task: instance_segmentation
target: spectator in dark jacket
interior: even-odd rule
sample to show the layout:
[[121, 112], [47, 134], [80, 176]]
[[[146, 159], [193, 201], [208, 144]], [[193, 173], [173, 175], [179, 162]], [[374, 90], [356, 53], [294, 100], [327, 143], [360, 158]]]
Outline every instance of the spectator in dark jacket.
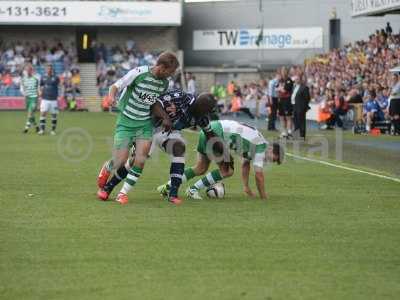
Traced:
[[294, 110], [293, 114], [294, 120], [294, 127], [295, 133], [298, 129], [301, 138], [305, 140], [306, 134], [306, 113], [309, 109], [310, 95], [309, 89], [304, 83], [302, 79], [302, 75], [296, 75], [294, 78], [294, 88], [293, 93], [291, 97], [292, 103], [294, 106]]

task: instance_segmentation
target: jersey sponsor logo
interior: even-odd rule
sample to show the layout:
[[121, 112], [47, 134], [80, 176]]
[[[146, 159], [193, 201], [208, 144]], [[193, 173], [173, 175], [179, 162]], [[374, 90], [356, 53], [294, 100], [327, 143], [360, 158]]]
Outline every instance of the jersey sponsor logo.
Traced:
[[164, 101], [171, 101], [171, 99], [172, 99], [170, 95], [165, 95], [163, 98]]
[[141, 92], [140, 94], [140, 98], [141, 102], [142, 102], [149, 105], [153, 105], [157, 100], [157, 98], [158, 98], [156, 94], [145, 92]]
[[[154, 104], [158, 99], [158, 95], [154, 93], [148, 92], [140, 89], [136, 89], [136, 92], [134, 89], [131, 94], [132, 98], [138, 102], [139, 104], [142, 103], [146, 105], [146, 106], [150, 106]], [[136, 101], [129, 101], [133, 103]]]

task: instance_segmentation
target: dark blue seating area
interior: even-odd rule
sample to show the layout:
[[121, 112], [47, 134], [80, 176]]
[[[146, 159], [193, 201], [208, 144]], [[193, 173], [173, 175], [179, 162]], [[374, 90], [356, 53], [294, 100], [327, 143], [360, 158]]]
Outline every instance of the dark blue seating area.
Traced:
[[15, 97], [22, 96], [21, 92], [19, 88], [20, 87], [18, 87], [14, 85], [6, 87], [7, 86], [1, 85], [0, 86], [0, 96]]
[[[22, 95], [20, 89], [20, 87], [13, 84], [10, 86], [6, 86], [0, 83], [0, 96], [13, 97], [23, 96]], [[57, 76], [61, 75], [64, 71], [65, 70], [64, 65], [62, 62], [54, 62], [53, 64], [54, 70]], [[40, 65], [35, 67], [35, 69], [36, 73], [42, 77], [45, 73], [45, 67], [42, 65]]]

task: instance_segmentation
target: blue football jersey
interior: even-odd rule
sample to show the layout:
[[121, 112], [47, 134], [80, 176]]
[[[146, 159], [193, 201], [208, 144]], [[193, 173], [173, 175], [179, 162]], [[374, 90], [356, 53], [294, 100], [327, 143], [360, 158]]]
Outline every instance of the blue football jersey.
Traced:
[[[209, 120], [207, 116], [204, 116], [200, 118], [195, 118], [190, 112], [190, 107], [195, 103], [196, 99], [194, 95], [187, 93], [179, 89], [175, 89], [167, 92], [159, 97], [159, 100], [169, 115], [173, 125], [173, 130], [180, 130], [198, 125], [202, 128], [206, 128], [209, 124]], [[173, 105], [177, 108], [175, 113], [168, 112], [167, 108]]]
[[378, 102], [374, 99], [369, 99], [364, 105], [364, 113], [371, 112], [377, 112], [379, 110], [379, 106]]
[[381, 110], [383, 110], [387, 109], [389, 102], [388, 103], [388, 98], [384, 97], [382, 97], [378, 100], [378, 104]]

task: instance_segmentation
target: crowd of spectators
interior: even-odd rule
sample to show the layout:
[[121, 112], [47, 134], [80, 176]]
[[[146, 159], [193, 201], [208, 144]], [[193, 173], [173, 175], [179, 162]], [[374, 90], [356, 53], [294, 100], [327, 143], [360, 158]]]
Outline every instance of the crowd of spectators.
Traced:
[[[341, 109], [340, 113], [344, 114], [350, 105], [356, 103], [362, 103], [366, 104], [369, 101], [376, 101], [381, 113], [377, 114], [379, 119], [383, 119], [388, 114], [387, 107], [388, 99], [392, 88], [395, 84], [397, 80], [389, 70], [400, 64], [400, 35], [392, 33], [392, 29], [389, 24], [386, 29], [378, 30], [365, 41], [359, 41], [353, 44], [349, 44], [340, 49], [334, 50], [316, 57], [307, 61], [302, 69], [306, 77], [307, 83], [311, 90], [313, 101], [321, 103], [321, 112], [326, 114], [322, 121], [325, 121], [328, 128], [335, 124], [331, 122], [334, 118], [333, 112], [335, 107], [339, 106]], [[368, 115], [368, 106], [364, 104], [364, 112], [365, 122], [370, 123], [366, 116]]]
[[52, 64], [56, 75], [60, 77], [61, 86], [60, 87], [60, 94], [66, 98], [70, 99], [74, 98], [80, 94], [80, 74], [79, 67], [77, 63], [77, 59], [76, 48], [74, 43], [65, 44], [60, 41], [56, 41], [52, 44], [45, 41], [37, 42], [32, 43], [28, 41], [23, 42], [7, 43], [0, 39], [0, 96], [21, 96], [20, 88], [21, 80], [26, 64], [31, 63], [35, 70], [36, 76], [40, 77], [44, 75], [46, 65]]
[[146, 65], [154, 65], [159, 52], [141, 51], [134, 40], [127, 40], [125, 45], [107, 46], [103, 43], [94, 42], [92, 46], [97, 64], [97, 72], [96, 70], [97, 82], [100, 96], [104, 96], [108, 93], [108, 88], [118, 79], [124, 76], [127, 72], [136, 67]]
[[301, 77], [309, 88], [311, 97], [311, 102], [319, 104], [318, 120], [326, 129], [343, 126], [343, 119], [350, 107], [354, 107], [357, 103], [361, 104], [360, 118], [364, 118], [367, 131], [371, 128], [372, 118], [383, 120], [388, 117], [388, 99], [394, 87], [399, 82], [399, 77], [390, 73], [390, 69], [400, 65], [400, 34], [394, 34], [389, 23], [386, 29], [378, 30], [373, 34], [369, 36], [368, 40], [363, 40], [348, 44], [342, 48], [333, 50], [306, 60], [304, 64], [280, 69], [268, 79], [240, 86], [230, 81], [226, 87], [218, 83], [210, 89], [219, 100], [222, 113], [235, 113], [242, 111], [250, 117], [263, 117], [270, 114], [272, 106], [271, 99], [271, 88], [268, 84], [275, 79], [277, 87], [282, 79], [282, 72], [288, 72], [291, 78], [297, 75]]
[[267, 85], [268, 81], [264, 80], [260, 80], [259, 82], [252, 82], [249, 84], [239, 85], [233, 81], [230, 81], [226, 87], [219, 83], [211, 87], [211, 92], [218, 100], [219, 111], [224, 115], [232, 113], [234, 114], [243, 113], [252, 119], [257, 118], [267, 118]]

